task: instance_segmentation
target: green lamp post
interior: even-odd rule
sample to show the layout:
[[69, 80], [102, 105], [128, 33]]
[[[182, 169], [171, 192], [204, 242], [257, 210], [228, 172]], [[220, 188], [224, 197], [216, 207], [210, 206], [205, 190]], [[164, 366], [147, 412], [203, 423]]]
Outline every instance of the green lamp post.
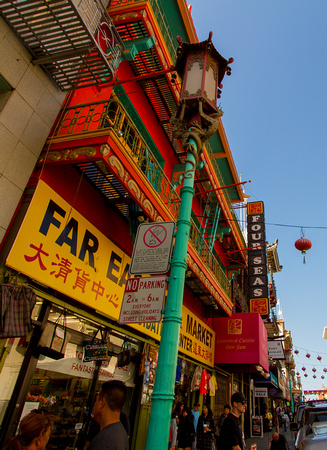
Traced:
[[167, 450], [174, 392], [180, 330], [182, 318], [182, 311], [188, 243], [191, 221], [192, 202], [194, 194], [194, 175], [204, 143], [218, 128], [218, 119], [222, 112], [217, 106], [217, 92], [220, 93], [221, 83], [225, 73], [230, 74], [229, 63], [233, 62], [232, 58], [226, 61], [217, 51], [212, 44], [212, 32], [207, 40], [196, 44], [183, 43], [179, 37], [177, 39], [180, 45], [177, 51], [177, 60], [175, 69], [182, 79], [180, 100], [176, 113], [170, 120], [174, 125], [173, 132], [174, 136], [182, 141], [182, 145], [188, 154], [185, 160], [184, 182], [181, 191], [181, 203], [175, 239], [175, 244], [171, 266], [168, 293], [164, 313], [160, 346], [154, 388], [152, 395], [152, 403], [146, 445], [146, 450]]

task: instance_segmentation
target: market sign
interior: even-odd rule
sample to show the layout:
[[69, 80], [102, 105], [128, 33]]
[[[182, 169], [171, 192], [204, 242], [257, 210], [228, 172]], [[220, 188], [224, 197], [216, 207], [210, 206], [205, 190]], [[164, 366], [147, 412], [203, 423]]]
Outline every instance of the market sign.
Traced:
[[[215, 342], [215, 332], [187, 308], [183, 305], [182, 310], [182, 322], [180, 331], [179, 348], [179, 352], [194, 359], [199, 362], [211, 367], [214, 367]], [[134, 328], [154, 339], [161, 341], [161, 336], [162, 322], [157, 323], [149, 323], [130, 325]]]
[[153, 277], [132, 278], [127, 281], [121, 309], [120, 316], [118, 322], [121, 324], [160, 322], [162, 315], [162, 311], [166, 288], [166, 276], [157, 276]]
[[129, 273], [134, 275], [166, 273], [169, 269], [170, 265], [170, 260], [172, 251], [173, 235], [175, 227], [175, 222], [169, 221], [170, 222], [146, 223], [140, 224], [138, 227], [132, 255]]
[[101, 312], [118, 321], [126, 280], [127, 282], [130, 259], [123, 251], [107, 238], [69, 204], [47, 185], [43, 181], [39, 181], [38, 185], [6, 262], [8, 266], [64, 294]]
[[247, 222], [248, 244], [248, 264], [249, 276], [248, 280], [249, 286], [249, 293], [250, 311], [254, 313], [258, 313], [264, 317], [269, 316], [268, 287], [267, 264], [265, 231], [264, 208], [263, 202], [249, 202], [247, 205]]

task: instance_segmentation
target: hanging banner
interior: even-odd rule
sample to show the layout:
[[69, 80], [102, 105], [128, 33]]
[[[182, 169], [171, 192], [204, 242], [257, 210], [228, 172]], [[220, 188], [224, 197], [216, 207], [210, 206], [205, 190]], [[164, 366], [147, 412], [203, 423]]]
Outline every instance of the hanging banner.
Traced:
[[43, 181], [39, 181], [38, 185], [6, 262], [8, 266], [68, 296], [101, 312], [118, 321], [126, 281], [128, 277], [130, 258], [125, 253], [106, 237], [47, 185]]

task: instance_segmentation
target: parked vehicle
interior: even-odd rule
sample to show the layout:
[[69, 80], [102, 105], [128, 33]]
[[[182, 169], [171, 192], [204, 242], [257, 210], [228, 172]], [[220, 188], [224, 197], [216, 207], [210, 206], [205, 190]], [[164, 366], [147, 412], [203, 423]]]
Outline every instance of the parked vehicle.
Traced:
[[318, 405], [306, 406], [303, 411], [301, 420], [300, 425], [296, 422], [292, 423], [290, 426], [291, 431], [297, 431], [295, 443], [295, 448], [299, 450], [302, 442], [306, 437], [313, 433], [313, 425], [323, 422], [327, 422], [327, 402]]
[[319, 422], [312, 424], [312, 432], [301, 441], [299, 449], [302, 450], [327, 450], [327, 422]]

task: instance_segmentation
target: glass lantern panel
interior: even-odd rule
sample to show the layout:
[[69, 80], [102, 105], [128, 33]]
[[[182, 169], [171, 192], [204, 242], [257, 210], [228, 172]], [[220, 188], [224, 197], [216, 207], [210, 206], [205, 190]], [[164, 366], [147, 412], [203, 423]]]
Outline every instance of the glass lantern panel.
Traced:
[[187, 75], [185, 86], [184, 97], [188, 98], [189, 97], [194, 97], [201, 96], [202, 81], [203, 69], [203, 59], [199, 60], [194, 60], [190, 59], [188, 66]]
[[216, 80], [217, 76], [217, 72], [215, 72], [211, 64], [207, 66], [207, 71], [205, 79], [204, 94], [204, 95], [211, 104], [215, 107], [216, 107], [217, 84]]

